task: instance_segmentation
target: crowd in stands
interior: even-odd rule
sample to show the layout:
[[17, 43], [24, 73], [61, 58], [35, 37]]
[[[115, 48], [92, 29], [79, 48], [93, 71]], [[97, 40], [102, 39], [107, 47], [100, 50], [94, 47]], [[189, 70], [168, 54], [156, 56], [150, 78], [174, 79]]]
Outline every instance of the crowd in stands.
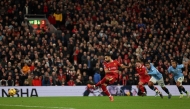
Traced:
[[[164, 79], [166, 85], [174, 85], [175, 83], [172, 75], [168, 74], [167, 69], [170, 65], [170, 60], [175, 59], [179, 64], [186, 62], [190, 59], [190, 0], [104, 0], [1, 0], [0, 3], [0, 86], [74, 86], [90, 84], [94, 84], [101, 80], [105, 75], [102, 63], [104, 60], [104, 53], [110, 52], [112, 54], [112, 58], [117, 60], [122, 64], [129, 65], [131, 63], [132, 67], [128, 69], [120, 69], [119, 74], [119, 78], [114, 85], [137, 85], [138, 81], [138, 77], [135, 76], [135, 61], [140, 59], [143, 63], [148, 61], [154, 64], [163, 75]], [[24, 17], [25, 14], [45, 14], [50, 23], [56, 27], [57, 29], [62, 31], [62, 34], [58, 35], [47, 30], [43, 30], [39, 33], [34, 33], [30, 31], [28, 22]], [[183, 73], [185, 77], [183, 84], [186, 85], [190, 85], [190, 63], [189, 63], [188, 71]]]

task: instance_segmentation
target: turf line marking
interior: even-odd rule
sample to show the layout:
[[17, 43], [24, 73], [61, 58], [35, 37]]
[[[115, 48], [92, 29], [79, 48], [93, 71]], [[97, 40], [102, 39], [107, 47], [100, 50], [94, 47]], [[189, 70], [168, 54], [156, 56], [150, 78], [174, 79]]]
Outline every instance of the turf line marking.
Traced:
[[21, 107], [34, 108], [43, 108], [56, 109], [74, 109], [76, 108], [64, 107], [52, 107], [40, 106], [36, 106], [22, 105], [12, 105], [4, 104], [0, 104], [0, 106], [13, 107]]

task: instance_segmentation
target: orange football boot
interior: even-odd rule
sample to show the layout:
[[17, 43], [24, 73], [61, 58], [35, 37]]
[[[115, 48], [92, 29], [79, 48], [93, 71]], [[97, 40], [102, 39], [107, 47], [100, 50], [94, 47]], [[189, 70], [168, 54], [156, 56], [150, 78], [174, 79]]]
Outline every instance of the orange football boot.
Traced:
[[114, 97], [112, 96], [109, 97], [111, 102], [115, 101], [114, 100]]
[[93, 85], [87, 84], [87, 88], [90, 89], [94, 89], [96, 87]]

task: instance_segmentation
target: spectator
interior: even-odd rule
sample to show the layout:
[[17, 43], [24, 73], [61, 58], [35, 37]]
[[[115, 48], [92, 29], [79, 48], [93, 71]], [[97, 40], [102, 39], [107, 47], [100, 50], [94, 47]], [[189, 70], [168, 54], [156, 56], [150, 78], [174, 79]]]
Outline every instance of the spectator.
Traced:
[[121, 84], [120, 82], [121, 85], [126, 86], [127, 85], [127, 81], [128, 81], [126, 77], [127, 76], [123, 76], [121, 83], [122, 82]]
[[24, 86], [30, 86], [28, 81], [26, 79], [24, 82]]
[[67, 75], [63, 74], [63, 70], [61, 69], [60, 68], [58, 77], [59, 81], [62, 81], [63, 77], [66, 81], [66, 76]]
[[75, 86], [75, 84], [73, 80], [73, 78], [72, 78], [67, 82], [68, 86]]
[[33, 82], [31, 75], [28, 75], [28, 77], [25, 81], [25, 85], [30, 86], [32, 86]]
[[22, 71], [25, 75], [26, 74], [30, 73], [30, 67], [26, 64], [28, 63], [25, 63], [22, 69]]
[[56, 26], [55, 23], [56, 25], [56, 20], [54, 16], [53, 17], [53, 12], [48, 18], [48, 20], [50, 23], [51, 24], [55, 26]]
[[5, 78], [2, 78], [0, 81], [0, 86], [7, 86], [7, 80], [6, 82]]
[[43, 6], [43, 13], [47, 15], [49, 11], [46, 1]]
[[95, 84], [99, 82], [101, 79], [101, 77], [98, 71], [96, 71], [96, 73], [94, 75], [94, 79], [93, 79]]
[[62, 22], [63, 18], [62, 19], [63, 16], [59, 9], [56, 9], [56, 12], [52, 15], [55, 17], [56, 23], [56, 27], [59, 27], [61, 22]]
[[86, 85], [89, 77], [86, 73], [87, 72], [83, 72], [82, 78], [83, 80], [83, 84]]
[[61, 82], [62, 83], [62, 87], [63, 86], [67, 85], [64, 78], [63, 78]]
[[38, 76], [34, 76], [36, 77], [32, 80], [32, 86], [42, 86], [42, 83]]
[[0, 41], [2, 41], [2, 40], [4, 36], [3, 37], [1, 30], [0, 33]]
[[188, 85], [188, 79], [186, 78], [183, 79], [185, 80], [181, 83], [184, 85]]
[[52, 76], [49, 76], [50, 84], [51, 87], [53, 84], [54, 81], [55, 83], [55, 80], [53, 80]]
[[166, 78], [164, 82], [165, 82], [166, 85], [170, 85], [169, 78]]
[[7, 85], [8, 86], [14, 86], [14, 81], [13, 81], [11, 76], [8, 76]]
[[190, 73], [188, 76], [188, 84], [190, 84]]
[[19, 75], [17, 75], [15, 79], [15, 83], [14, 81], [15, 85], [16, 86], [22, 86], [22, 84], [23, 84]]
[[[101, 79], [103, 79], [105, 75], [105, 73], [103, 69], [104, 68], [100, 68], [100, 73]], [[96, 65], [97, 67], [99, 66], [97, 65]]]
[[174, 80], [172, 76], [173, 75], [169, 75], [169, 83], [170, 85], [174, 85]]
[[55, 83], [52, 84], [55, 86], [61, 86], [62, 85], [60, 80], [58, 79], [60, 78], [56, 78]]
[[75, 82], [75, 85], [78, 86], [83, 85], [82, 81], [81, 80], [77, 78]]
[[133, 85], [134, 83], [133, 77], [131, 76], [130, 76], [127, 82], [127, 85]]
[[33, 72], [35, 68], [34, 62], [32, 62], [32, 64], [30, 66], [30, 72]]
[[72, 31], [73, 35], [74, 34], [78, 33], [77, 27], [75, 25]]
[[31, 14], [31, 6], [30, 8], [26, 2], [24, 9], [23, 7], [23, 13], [26, 14]]
[[93, 80], [92, 81], [92, 76], [89, 76], [89, 79], [87, 83], [88, 84], [94, 85], [95, 84]]
[[42, 82], [42, 86], [50, 86], [51, 84], [50, 85], [50, 81], [49, 77], [44, 77], [46, 78], [43, 78]]

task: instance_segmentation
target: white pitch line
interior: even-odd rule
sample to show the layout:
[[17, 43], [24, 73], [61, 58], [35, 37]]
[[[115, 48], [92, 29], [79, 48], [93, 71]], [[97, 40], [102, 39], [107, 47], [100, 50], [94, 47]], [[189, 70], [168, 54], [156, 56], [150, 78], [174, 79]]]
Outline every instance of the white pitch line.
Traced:
[[34, 108], [43, 108], [56, 109], [74, 109], [76, 108], [64, 107], [52, 107], [40, 106], [36, 106], [22, 105], [12, 105], [4, 104], [0, 104], [0, 106], [14, 107], [21, 107]]

